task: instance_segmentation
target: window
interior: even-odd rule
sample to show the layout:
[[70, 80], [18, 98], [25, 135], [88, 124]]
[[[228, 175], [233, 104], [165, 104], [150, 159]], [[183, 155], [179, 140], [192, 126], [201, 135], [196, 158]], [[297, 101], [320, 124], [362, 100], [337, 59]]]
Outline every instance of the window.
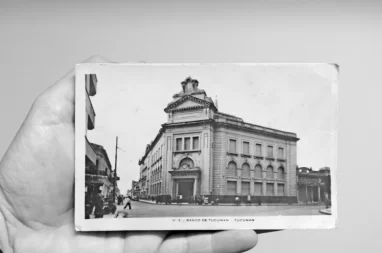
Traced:
[[241, 193], [242, 195], [246, 195], [250, 194], [250, 182], [242, 182], [242, 189]]
[[272, 183], [267, 183], [266, 186], [266, 195], [269, 196], [273, 196], [274, 194], [274, 184]]
[[244, 163], [242, 166], [242, 174], [241, 176], [245, 178], [250, 178], [250, 165], [249, 167], [248, 163]]
[[235, 162], [231, 161], [228, 165], [227, 171], [228, 169], [227, 174], [229, 176], [236, 176], [236, 172], [237, 166]]
[[262, 194], [262, 183], [256, 182], [255, 183], [255, 196], [261, 196]]
[[262, 156], [262, 145], [260, 144], [256, 144], [256, 156]]
[[192, 149], [194, 150], [198, 150], [199, 148], [199, 137], [193, 137], [193, 144], [191, 145], [193, 145]]
[[272, 158], [273, 158], [273, 146], [268, 146], [268, 150], [267, 157]]
[[278, 184], [277, 187], [277, 195], [280, 196], [284, 196], [284, 184]]
[[283, 180], [284, 180], [284, 168], [283, 167], [279, 167], [278, 169], [277, 178]]
[[229, 142], [229, 152], [234, 153], [236, 153], [236, 140], [230, 139]]
[[235, 181], [228, 181], [227, 184], [227, 194], [230, 195], [236, 195], [236, 186], [237, 182]]
[[278, 149], [278, 158], [283, 159], [284, 157], [284, 148], [280, 147]]
[[262, 169], [260, 165], [258, 163], [255, 167], [255, 177], [258, 178], [262, 178]]
[[270, 166], [268, 166], [266, 172], [266, 178], [269, 179], [273, 179], [273, 168]]
[[249, 155], [249, 142], [243, 142], [243, 154]]
[[185, 141], [184, 146], [184, 150], [190, 150], [191, 148], [191, 141], [190, 137], [186, 137], [185, 139], [184, 137], [184, 143]]
[[182, 139], [180, 138], [176, 138], [176, 151], [179, 151], [183, 149], [181, 148], [182, 146]]

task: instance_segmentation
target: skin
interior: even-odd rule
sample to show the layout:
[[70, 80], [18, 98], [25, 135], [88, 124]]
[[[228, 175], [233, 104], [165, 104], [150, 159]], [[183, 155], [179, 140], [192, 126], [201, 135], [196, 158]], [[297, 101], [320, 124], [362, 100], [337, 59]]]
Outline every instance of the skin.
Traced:
[[[244, 252], [254, 247], [257, 242], [257, 234], [251, 230], [191, 232], [178, 232], [174, 233], [166, 231], [152, 232], [90, 232], [84, 233], [76, 232], [74, 227], [74, 86], [74, 70], [72, 70], [43, 93], [36, 99], [22, 125], [6, 153], [0, 162], [0, 247], [4, 253], [17, 252], [51, 252], [104, 252], [113, 253], [130, 252], [137, 253], [144, 252], [175, 253], [190, 252]], [[101, 63], [110, 61], [98, 56], [94, 56], [84, 61], [91, 63]]]

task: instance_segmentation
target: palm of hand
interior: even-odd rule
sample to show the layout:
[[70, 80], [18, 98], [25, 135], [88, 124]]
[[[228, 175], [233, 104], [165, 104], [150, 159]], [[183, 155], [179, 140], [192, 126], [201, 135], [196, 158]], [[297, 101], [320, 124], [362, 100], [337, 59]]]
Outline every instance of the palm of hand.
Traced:
[[[0, 164], [0, 231], [4, 225], [7, 233], [0, 234], [0, 245], [4, 252], [105, 252], [230, 252], [240, 252], [254, 247], [257, 241], [256, 234], [252, 231], [228, 231], [213, 233], [175, 234], [170, 236], [168, 232], [107, 232], [81, 233], [75, 232], [73, 219], [74, 193], [74, 73], [71, 72], [50, 88], [38, 98], [32, 107], [27, 117]], [[104, 62], [105, 60], [99, 57], [93, 57], [87, 62]]]

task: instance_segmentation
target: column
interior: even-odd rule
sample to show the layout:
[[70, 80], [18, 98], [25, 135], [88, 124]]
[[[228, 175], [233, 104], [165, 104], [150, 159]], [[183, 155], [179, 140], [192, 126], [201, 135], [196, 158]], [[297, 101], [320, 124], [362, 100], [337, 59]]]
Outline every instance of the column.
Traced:
[[263, 175], [262, 188], [262, 196], [266, 196], [266, 179], [265, 181], [266, 175], [266, 171], [265, 171], [263, 166], [262, 177]]
[[250, 172], [250, 195], [252, 195], [252, 197], [255, 193], [254, 180], [253, 181], [254, 176], [254, 172], [252, 169]]
[[241, 174], [242, 170], [241, 169], [237, 169], [237, 180], [236, 189], [237, 189], [236, 191], [237, 195], [241, 195]]
[[312, 204], [314, 199], [313, 196], [314, 198], [313, 191], [313, 185], [311, 188], [311, 198]]
[[194, 180], [193, 196], [195, 197], [196, 195], [197, 179], [196, 177]]
[[275, 181], [274, 184], [274, 196], [277, 196], [278, 194], [278, 188], [277, 181]]
[[260, 195], [265, 196], [266, 196], [266, 180], [263, 180], [262, 183], [262, 194]]
[[306, 183], [305, 188], [306, 192], [305, 190], [306, 200], [305, 200], [307, 204], [308, 202], [308, 187]]
[[179, 194], [179, 183], [180, 182], [176, 181], [176, 196], [180, 195]]
[[320, 186], [318, 186], [318, 202], [321, 203], [320, 189]]

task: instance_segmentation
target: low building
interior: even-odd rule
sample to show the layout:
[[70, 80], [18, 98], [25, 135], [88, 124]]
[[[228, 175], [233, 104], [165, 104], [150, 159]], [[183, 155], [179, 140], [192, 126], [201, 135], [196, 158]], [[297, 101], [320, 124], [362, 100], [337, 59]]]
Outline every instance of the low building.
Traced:
[[330, 167], [324, 167], [315, 172], [312, 168], [304, 167], [297, 167], [298, 202], [303, 203], [321, 203], [326, 201], [324, 200], [331, 200], [331, 186]]
[[87, 189], [93, 192], [101, 189], [101, 194], [104, 198], [108, 198], [112, 195], [113, 185], [113, 180], [114, 180], [112, 168], [108, 155], [105, 149], [101, 145], [90, 143], [91, 148], [93, 149], [96, 154], [96, 165], [91, 167], [86, 171], [86, 175], [85, 180]]
[[261, 197], [263, 202], [297, 202], [296, 175], [296, 147], [298, 139], [296, 134], [249, 123], [238, 117], [220, 112], [213, 101], [204, 90], [198, 88], [199, 82], [189, 77], [181, 83], [182, 90], [174, 95], [172, 100], [164, 110], [168, 116], [167, 122], [163, 124], [153, 141], [147, 146], [143, 157], [139, 160], [140, 170], [140, 181], [145, 182], [145, 189], [141, 188], [149, 196], [154, 196], [162, 194], [169, 194], [174, 198], [181, 194], [184, 200], [197, 196], [218, 196], [221, 201], [232, 201], [236, 195], [245, 197], [249, 194], [253, 196], [254, 202]]

